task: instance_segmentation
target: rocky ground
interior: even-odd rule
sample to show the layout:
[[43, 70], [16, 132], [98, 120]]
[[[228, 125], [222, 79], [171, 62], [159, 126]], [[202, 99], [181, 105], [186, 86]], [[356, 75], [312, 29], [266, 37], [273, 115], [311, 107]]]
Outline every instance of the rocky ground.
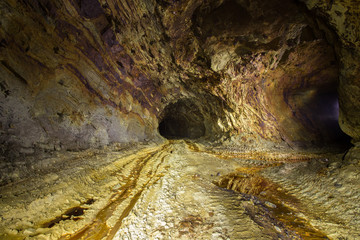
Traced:
[[16, 178], [16, 173], [0, 189], [1, 194], [0, 203], [0, 239], [7, 239], [359, 239], [359, 197], [360, 167], [358, 162], [342, 160], [342, 155], [330, 155], [270, 153], [247, 154], [230, 151], [211, 150], [199, 144], [181, 140], [166, 142], [160, 145], [152, 144], [117, 146], [99, 150], [90, 150], [79, 152], [62, 152], [55, 156], [38, 161], [38, 166], [28, 168], [21, 178]]

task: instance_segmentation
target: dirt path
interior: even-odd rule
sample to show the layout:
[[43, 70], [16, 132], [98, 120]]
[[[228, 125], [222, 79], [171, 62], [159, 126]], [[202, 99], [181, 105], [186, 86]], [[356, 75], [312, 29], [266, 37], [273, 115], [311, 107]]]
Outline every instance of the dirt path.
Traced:
[[[288, 166], [300, 166], [310, 160], [302, 159], [284, 164], [285, 159], [258, 159], [230, 153], [210, 151], [197, 144], [181, 140], [167, 142], [161, 145], [151, 145], [118, 151], [83, 152], [57, 156], [68, 164], [56, 171], [35, 174], [18, 184], [1, 187], [0, 210], [1, 216], [0, 235], [2, 239], [230, 239], [330, 239], [323, 231], [338, 237], [329, 226], [331, 220], [327, 219], [323, 225], [315, 221], [317, 216], [312, 213], [320, 210], [301, 195], [293, 194], [288, 191], [292, 189], [291, 177], [275, 173]], [[301, 193], [302, 186], [297, 186]], [[337, 231], [343, 234], [347, 231]]]

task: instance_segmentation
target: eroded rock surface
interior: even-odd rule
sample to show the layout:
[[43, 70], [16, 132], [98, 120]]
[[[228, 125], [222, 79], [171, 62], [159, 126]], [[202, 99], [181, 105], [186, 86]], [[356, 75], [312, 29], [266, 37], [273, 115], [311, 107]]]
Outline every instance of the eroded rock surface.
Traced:
[[[359, 238], [358, 198], [360, 146], [360, 38], [359, 3], [351, 0], [271, 0], [267, 1], [220, 0], [2, 0], [0, 6], [0, 238], [11, 239], [183, 239], [256, 239]], [[192, 139], [196, 142], [166, 139]]]
[[[31, 153], [38, 149], [81, 149], [106, 145], [115, 142], [141, 141], [159, 138], [157, 128], [162, 119], [164, 109], [180, 99], [191, 99], [205, 119], [205, 137], [212, 140], [232, 136], [232, 141], [249, 144], [254, 147], [274, 144], [294, 148], [324, 145], [347, 140], [338, 126], [338, 106], [337, 87], [340, 73], [340, 120], [343, 130], [356, 139], [357, 115], [356, 69], [357, 55], [357, 24], [354, 18], [358, 10], [347, 4], [335, 3], [333, 9], [327, 10], [329, 24], [321, 22], [301, 3], [277, 0], [251, 2], [230, 0], [226, 1], [43, 1], [2, 1], [1, 6], [1, 94], [2, 112], [1, 121], [3, 149], [4, 154]], [[348, 8], [352, 9], [341, 22], [333, 13], [344, 12]], [[323, 5], [309, 2], [305, 5], [322, 11]]]
[[359, 141], [359, 103], [359, 92], [360, 86], [359, 75], [360, 43], [359, 39], [360, 33], [360, 24], [359, 19], [360, 9], [359, 5], [351, 1], [320, 1], [304, 0], [305, 5], [326, 22], [336, 32], [335, 36], [327, 33], [328, 39], [335, 45], [337, 45], [337, 55], [341, 62], [339, 91], [340, 103], [340, 125], [343, 131], [354, 138], [354, 142]]

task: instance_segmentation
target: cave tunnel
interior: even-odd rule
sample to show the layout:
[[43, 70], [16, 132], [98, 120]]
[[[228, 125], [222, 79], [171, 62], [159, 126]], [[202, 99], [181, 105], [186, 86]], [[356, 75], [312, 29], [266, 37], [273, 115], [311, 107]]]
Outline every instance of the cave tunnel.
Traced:
[[0, 239], [48, 239], [115, 239], [284, 239], [360, 239], [360, 52], [359, 35], [360, 29], [358, 0], [86, 0], [0, 0]]
[[330, 144], [337, 145], [345, 149], [351, 147], [351, 138], [341, 130], [339, 123], [339, 103], [338, 94], [335, 87], [330, 87], [321, 89], [313, 90], [309, 90], [305, 95], [310, 98], [308, 102], [303, 101], [307, 103], [299, 109], [300, 112], [305, 111], [304, 117], [313, 122], [311, 123], [307, 122], [311, 124], [313, 129], [318, 129], [320, 142], [323, 142], [323, 145]]
[[205, 131], [204, 118], [199, 109], [192, 101], [187, 99], [183, 100], [184, 99], [176, 101], [178, 102], [170, 104], [164, 109], [163, 115], [158, 128], [160, 135], [168, 139], [196, 139], [201, 137], [205, 135]]
[[[307, 131], [306, 136], [312, 135], [312, 140], [306, 144], [315, 146], [324, 147], [330, 146], [341, 149], [348, 149], [351, 145], [351, 138], [341, 130], [339, 123], [339, 102], [336, 82], [334, 82], [329, 85], [317, 87], [316, 86], [308, 89], [299, 89], [292, 92], [287, 92], [285, 97], [293, 116]], [[293, 133], [297, 131], [302, 132], [301, 128], [297, 130], [289, 128]]]

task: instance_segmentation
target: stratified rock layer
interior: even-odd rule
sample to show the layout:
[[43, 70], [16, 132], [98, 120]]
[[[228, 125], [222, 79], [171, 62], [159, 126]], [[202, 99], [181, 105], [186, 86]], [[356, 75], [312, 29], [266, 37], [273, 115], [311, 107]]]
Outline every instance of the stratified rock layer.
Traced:
[[290, 1], [202, 1], [100, 1], [93, 0], [71, 1], [9, 1], [1, 1], [0, 51], [1, 91], [1, 138], [3, 153], [8, 156], [20, 153], [31, 153], [38, 149], [77, 149], [107, 145], [113, 142], [159, 140], [158, 126], [165, 116], [164, 109], [182, 99], [191, 99], [193, 105], [197, 108], [204, 125], [203, 139], [216, 140], [231, 139], [231, 143], [242, 144], [253, 147], [271, 148], [275, 146], [306, 147], [320, 146], [346, 140], [337, 123], [338, 101], [337, 94], [338, 78], [340, 73], [340, 123], [343, 130], [357, 141], [359, 133], [357, 94], [358, 35], [357, 8], [349, 3], [335, 2], [331, 7], [306, 1], [306, 6], [319, 14], [324, 14], [325, 21], [321, 21], [302, 4]]

